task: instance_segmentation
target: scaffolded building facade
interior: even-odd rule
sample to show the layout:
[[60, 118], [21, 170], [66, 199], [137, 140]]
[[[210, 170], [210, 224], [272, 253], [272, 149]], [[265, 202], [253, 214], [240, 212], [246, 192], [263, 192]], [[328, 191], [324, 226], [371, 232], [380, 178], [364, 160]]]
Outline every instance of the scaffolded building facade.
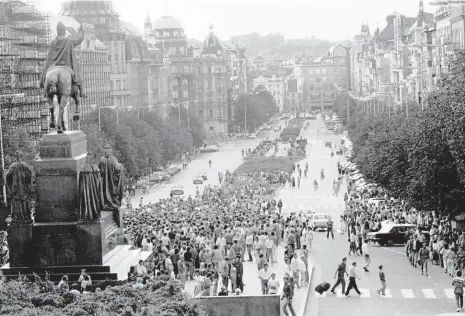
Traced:
[[46, 98], [40, 88], [40, 76], [47, 53], [50, 36], [50, 30], [48, 22], [48, 16], [38, 11], [32, 4], [21, 1], [7, 0], [0, 0], [0, 106], [4, 131], [20, 128], [29, 133], [36, 142], [44, 135], [49, 132], [49, 112]]

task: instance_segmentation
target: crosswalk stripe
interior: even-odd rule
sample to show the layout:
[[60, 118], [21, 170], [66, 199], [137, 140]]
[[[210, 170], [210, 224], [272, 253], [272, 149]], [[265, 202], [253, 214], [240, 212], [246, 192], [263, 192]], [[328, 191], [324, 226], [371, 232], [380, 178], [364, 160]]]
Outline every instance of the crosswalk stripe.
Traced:
[[392, 298], [392, 294], [390, 289], [385, 289], [385, 293], [384, 297], [382, 294], [381, 297], [386, 298]]
[[449, 299], [453, 299], [455, 298], [455, 294], [453, 289], [444, 289], [444, 292], [447, 298]]
[[433, 290], [431, 289], [422, 289], [423, 295], [426, 297], [424, 298], [431, 299], [435, 299], [437, 298]]
[[371, 296], [370, 297], [370, 293], [369, 289], [360, 289], [358, 290], [362, 293], [360, 297], [363, 298], [370, 298]]
[[401, 289], [402, 294], [404, 298], [415, 298], [415, 296], [413, 292], [413, 290], [409, 289]]
[[344, 297], [345, 295], [345, 293], [342, 293], [342, 289], [336, 289], [335, 291], [338, 298]]

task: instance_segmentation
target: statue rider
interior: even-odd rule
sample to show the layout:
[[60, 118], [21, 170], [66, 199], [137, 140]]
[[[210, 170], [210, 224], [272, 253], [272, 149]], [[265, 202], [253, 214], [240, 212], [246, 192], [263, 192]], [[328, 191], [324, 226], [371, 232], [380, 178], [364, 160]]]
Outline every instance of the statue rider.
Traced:
[[81, 75], [77, 59], [74, 51], [74, 47], [79, 46], [82, 42], [84, 38], [84, 31], [81, 24], [78, 37], [66, 36], [66, 27], [61, 21], [57, 25], [57, 37], [51, 42], [41, 78], [41, 88], [45, 88], [45, 76], [47, 72], [51, 67], [60, 66], [68, 67], [70, 69], [74, 72], [73, 80], [73, 84], [77, 85], [81, 98], [86, 98], [82, 84]]

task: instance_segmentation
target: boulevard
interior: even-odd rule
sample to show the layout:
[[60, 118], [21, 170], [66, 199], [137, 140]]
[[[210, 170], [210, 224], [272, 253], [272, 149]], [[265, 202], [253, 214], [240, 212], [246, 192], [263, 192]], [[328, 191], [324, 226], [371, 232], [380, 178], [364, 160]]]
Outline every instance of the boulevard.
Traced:
[[[396, 315], [419, 315], [433, 316], [453, 310], [454, 300], [451, 279], [438, 266], [429, 266], [430, 272], [428, 277], [420, 274], [419, 270], [410, 266], [405, 255], [405, 246], [381, 247], [374, 243], [369, 244], [369, 253], [372, 259], [370, 272], [365, 272], [359, 267], [358, 272], [362, 280], [357, 283], [362, 293], [361, 298], [353, 292], [351, 297], [345, 297], [338, 288], [335, 295], [329, 292], [319, 295], [312, 289], [323, 281], [335, 284], [334, 273], [343, 256], [348, 258], [348, 265], [355, 261], [362, 267], [363, 260], [361, 256], [348, 256], [349, 245], [347, 234], [339, 235], [340, 219], [345, 207], [343, 197], [347, 189], [344, 182], [338, 196], [333, 195], [332, 183], [337, 177], [337, 162], [343, 163], [347, 160], [341, 155], [331, 156], [331, 149], [325, 147], [325, 142], [330, 140], [333, 144], [340, 144], [341, 137], [326, 130], [322, 120], [319, 116], [316, 120], [310, 120], [307, 129], [301, 131], [301, 136], [307, 139], [307, 157], [298, 163], [303, 167], [308, 161], [309, 167], [308, 178], [302, 177], [300, 188], [287, 186], [280, 189], [275, 199], [283, 202], [282, 214], [285, 217], [295, 212], [306, 211], [329, 214], [335, 222], [335, 239], [326, 239], [326, 232], [318, 231], [314, 233], [314, 240], [309, 259], [314, 268], [310, 286], [296, 291], [295, 302], [296, 310], [301, 306], [301, 311], [305, 310], [305, 315], [338, 316], [343, 312], [348, 316], [377, 314], [381, 316]], [[222, 146], [219, 152], [200, 155], [194, 159], [187, 169], [174, 176], [171, 183], [150, 189], [150, 193], [144, 196], [144, 203], [155, 202], [162, 198], [168, 198], [171, 186], [183, 185], [185, 192], [184, 197], [195, 195], [196, 185], [192, 184], [192, 178], [200, 173], [206, 172], [209, 178], [203, 185], [219, 185], [218, 172], [232, 171], [242, 163], [241, 149], [252, 148], [257, 145], [260, 139], [278, 137], [272, 132], [253, 140], [232, 141]], [[255, 263], [246, 262], [244, 276], [246, 286], [243, 295], [260, 295], [261, 288]], [[380, 286], [377, 269], [380, 264], [384, 266], [387, 282], [386, 296], [381, 298], [376, 291]], [[278, 262], [269, 269], [276, 273], [279, 280], [283, 278], [284, 266], [282, 254], [285, 249], [278, 247]], [[313, 185], [314, 178], [319, 182], [318, 190], [314, 190]], [[320, 180], [320, 171], [324, 168], [325, 180]], [[136, 195], [131, 203], [138, 203], [141, 195]], [[194, 282], [188, 282], [187, 289], [193, 290]], [[212, 160], [212, 168], [208, 167], [208, 160]]]

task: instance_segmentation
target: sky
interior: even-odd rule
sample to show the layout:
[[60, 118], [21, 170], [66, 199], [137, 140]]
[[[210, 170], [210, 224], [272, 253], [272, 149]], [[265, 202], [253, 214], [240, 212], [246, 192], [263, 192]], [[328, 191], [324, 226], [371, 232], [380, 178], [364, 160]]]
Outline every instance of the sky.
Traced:
[[[120, 19], [131, 23], [142, 32], [145, 19], [148, 13], [153, 22], [158, 18], [164, 15], [174, 16], [180, 20], [188, 37], [202, 40], [208, 35], [210, 22], [214, 27], [213, 32], [221, 39], [225, 40], [234, 35], [256, 32], [262, 35], [273, 33], [281, 33], [287, 38], [308, 38], [314, 36], [321, 39], [336, 41], [352, 39], [354, 35], [359, 34], [362, 21], [367, 21], [372, 33], [377, 26], [383, 28], [386, 24], [386, 16], [395, 11], [407, 16], [416, 16], [418, 12], [419, 0], [113, 0], [114, 9], [120, 14]], [[61, 0], [34, 0], [39, 10], [59, 15], [61, 8]], [[439, 7], [430, 6], [426, 0], [425, 5], [425, 11], [434, 13]]]

